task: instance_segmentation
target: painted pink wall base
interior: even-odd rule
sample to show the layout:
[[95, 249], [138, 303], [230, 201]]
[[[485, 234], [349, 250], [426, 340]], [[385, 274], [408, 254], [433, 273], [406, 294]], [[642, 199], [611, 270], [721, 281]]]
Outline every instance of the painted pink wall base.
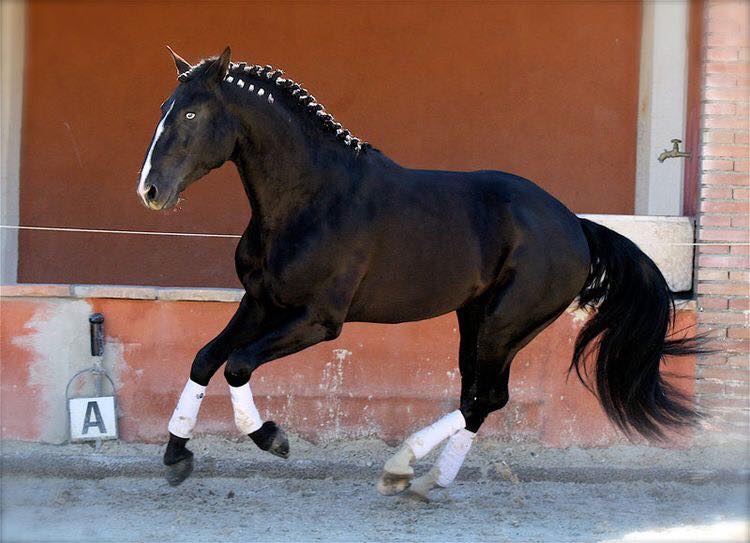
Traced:
[[[127, 441], [164, 442], [167, 423], [185, 381], [195, 352], [221, 329], [235, 309], [236, 303], [115, 299], [34, 298], [3, 297], [2, 303], [2, 434], [5, 439], [60, 442], [66, 437], [64, 384], [74, 371], [89, 365], [87, 314], [96, 311], [104, 313], [107, 339], [104, 362], [117, 382], [121, 438]], [[373, 435], [394, 443], [458, 406], [460, 379], [457, 367], [458, 333], [454, 315], [435, 319], [399, 325], [347, 324], [340, 338], [266, 365], [255, 372], [251, 384], [261, 415], [314, 442]], [[483, 437], [538, 442], [555, 447], [603, 447], [626, 440], [610, 426], [592, 395], [573, 377], [566, 379], [573, 341], [584, 320], [584, 313], [568, 311], [518, 355], [511, 369], [511, 401], [503, 411], [491, 415], [480, 432]], [[210, 383], [195, 433], [235, 433], [227, 386], [220, 371]], [[692, 394], [695, 360], [677, 360], [670, 369], [686, 377], [679, 385]], [[695, 324], [694, 310], [678, 311], [678, 330]]]

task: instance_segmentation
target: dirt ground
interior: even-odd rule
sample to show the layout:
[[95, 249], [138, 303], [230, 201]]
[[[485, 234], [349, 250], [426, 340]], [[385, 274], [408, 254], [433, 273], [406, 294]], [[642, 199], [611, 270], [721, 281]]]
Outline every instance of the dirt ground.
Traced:
[[[110, 443], [97, 453], [87, 445], [56, 446], [3, 443], [2, 541], [334, 541], [745, 541], [747, 537], [747, 485], [742, 470], [746, 458], [744, 448], [716, 453], [673, 451], [643, 447], [622, 447], [611, 450], [552, 450], [514, 444], [480, 443], [465, 471], [451, 488], [435, 492], [431, 503], [422, 503], [403, 495], [389, 498], [378, 495], [373, 486], [381, 465], [392, 449], [374, 439], [318, 447], [298, 439], [291, 441], [296, 460], [285, 461], [255, 451], [250, 443], [206, 437], [195, 441], [196, 471], [181, 487], [170, 488], [159, 475], [159, 446]], [[715, 476], [723, 469], [734, 470], [729, 478]], [[428, 468], [429, 461], [418, 466], [418, 472]]]

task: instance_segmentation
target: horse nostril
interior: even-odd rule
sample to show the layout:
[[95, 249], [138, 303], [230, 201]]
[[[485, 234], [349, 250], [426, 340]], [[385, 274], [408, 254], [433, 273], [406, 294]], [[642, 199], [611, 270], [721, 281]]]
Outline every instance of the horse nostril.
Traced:
[[145, 195], [147, 200], [152, 201], [156, 198], [158, 191], [158, 190], [154, 185], [150, 185]]

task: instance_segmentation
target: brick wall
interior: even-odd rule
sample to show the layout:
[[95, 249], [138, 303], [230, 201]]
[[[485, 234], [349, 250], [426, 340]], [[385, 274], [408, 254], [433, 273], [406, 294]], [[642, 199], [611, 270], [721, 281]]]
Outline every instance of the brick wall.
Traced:
[[705, 4], [703, 46], [701, 169], [698, 222], [698, 240], [712, 245], [698, 246], [697, 257], [698, 327], [711, 336], [711, 345], [716, 351], [713, 355], [701, 357], [698, 361], [696, 391], [699, 402], [712, 416], [708, 423], [708, 430], [723, 438], [746, 436], [749, 424], [750, 382], [748, 320], [750, 313], [749, 299], [750, 269], [748, 251], [749, 233], [748, 110], [750, 50], [748, 21], [750, 4], [744, 1], [710, 1]]

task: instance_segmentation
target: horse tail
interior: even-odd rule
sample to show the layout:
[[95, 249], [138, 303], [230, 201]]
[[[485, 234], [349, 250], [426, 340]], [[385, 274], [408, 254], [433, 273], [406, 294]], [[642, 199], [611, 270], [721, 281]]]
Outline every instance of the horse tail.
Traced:
[[[662, 274], [653, 261], [627, 238], [605, 227], [581, 218], [581, 224], [589, 245], [591, 257], [591, 269], [579, 297], [579, 308], [597, 309], [577, 336], [573, 357], [569, 371], [575, 371], [582, 383], [595, 394], [609, 419], [629, 436], [634, 431], [649, 439], [664, 439], [664, 429], [680, 430], [694, 425], [700, 416], [689, 399], [664, 380], [660, 370], [661, 361], [668, 356], [685, 356], [704, 352], [700, 347], [701, 339], [691, 338], [669, 339], [668, 334], [674, 321], [674, 303], [673, 294]], [[590, 382], [585, 360], [592, 350], [596, 351], [594, 387]]]

